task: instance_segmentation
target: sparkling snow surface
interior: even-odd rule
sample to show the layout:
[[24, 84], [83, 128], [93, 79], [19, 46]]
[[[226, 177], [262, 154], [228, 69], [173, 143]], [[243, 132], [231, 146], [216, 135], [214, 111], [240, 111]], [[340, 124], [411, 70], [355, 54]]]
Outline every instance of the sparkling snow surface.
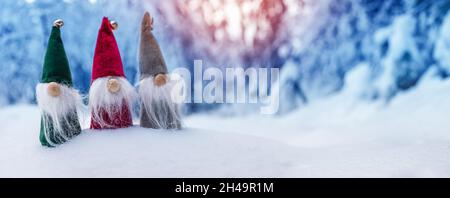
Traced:
[[434, 79], [425, 81], [410, 91], [398, 96], [388, 104], [362, 102], [354, 97], [355, 92], [362, 91], [357, 87], [349, 87], [338, 95], [311, 104], [290, 114], [279, 117], [264, 117], [259, 115], [227, 117], [204, 114], [185, 118], [186, 130], [176, 132], [144, 129], [137, 126], [127, 129], [99, 131], [85, 130], [82, 134], [71, 141], [56, 148], [45, 148], [40, 146], [38, 139], [40, 112], [36, 106], [16, 106], [0, 109], [0, 177], [450, 177], [450, 80], [442, 81]]

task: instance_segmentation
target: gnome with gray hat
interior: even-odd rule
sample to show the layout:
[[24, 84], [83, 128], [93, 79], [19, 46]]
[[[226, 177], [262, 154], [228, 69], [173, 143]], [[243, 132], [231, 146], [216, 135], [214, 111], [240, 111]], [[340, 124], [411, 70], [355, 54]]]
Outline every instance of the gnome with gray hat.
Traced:
[[169, 76], [166, 64], [157, 41], [152, 33], [153, 27], [153, 19], [147, 11], [142, 19], [139, 58], [140, 78], [139, 89], [139, 93], [141, 100], [140, 125], [145, 128], [164, 129], [182, 129], [179, 106], [172, 98], [171, 93], [174, 87], [174, 82]]

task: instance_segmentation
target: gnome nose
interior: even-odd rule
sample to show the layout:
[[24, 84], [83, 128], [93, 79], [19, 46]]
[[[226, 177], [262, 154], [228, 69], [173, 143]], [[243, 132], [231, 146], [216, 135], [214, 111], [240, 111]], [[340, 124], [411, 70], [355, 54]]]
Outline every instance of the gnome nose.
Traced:
[[155, 76], [154, 80], [154, 84], [157, 86], [164, 86], [162, 85], [166, 84], [167, 80], [167, 76], [163, 74], [159, 74]]
[[51, 82], [50, 84], [49, 82], [48, 88], [48, 92], [50, 96], [56, 97], [60, 96], [61, 92], [59, 84], [55, 82]]
[[110, 91], [112, 93], [117, 93], [120, 89], [120, 84], [117, 79], [109, 79], [107, 85], [108, 91]]

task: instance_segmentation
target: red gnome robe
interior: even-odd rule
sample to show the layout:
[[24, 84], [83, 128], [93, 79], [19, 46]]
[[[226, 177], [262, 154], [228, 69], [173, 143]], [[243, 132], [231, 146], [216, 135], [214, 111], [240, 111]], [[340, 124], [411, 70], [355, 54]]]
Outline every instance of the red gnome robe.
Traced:
[[132, 120], [131, 109], [132, 103], [131, 101], [134, 96], [134, 87], [126, 80], [119, 50], [113, 32], [113, 27], [110, 23], [107, 17], [104, 17], [99, 31], [95, 50], [92, 73], [91, 84], [91, 88], [89, 94], [89, 102], [91, 110], [91, 129], [111, 129], [128, 127], [132, 125]]

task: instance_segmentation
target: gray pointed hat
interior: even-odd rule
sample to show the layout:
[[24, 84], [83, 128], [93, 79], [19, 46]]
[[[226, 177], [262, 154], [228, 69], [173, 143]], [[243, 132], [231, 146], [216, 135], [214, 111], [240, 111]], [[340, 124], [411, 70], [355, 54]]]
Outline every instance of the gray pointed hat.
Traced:
[[142, 20], [141, 28], [140, 47], [139, 56], [140, 78], [141, 80], [147, 77], [154, 76], [158, 74], [167, 74], [168, 72], [166, 64], [163, 56], [157, 41], [152, 33], [152, 29], [153, 19], [147, 11]]

